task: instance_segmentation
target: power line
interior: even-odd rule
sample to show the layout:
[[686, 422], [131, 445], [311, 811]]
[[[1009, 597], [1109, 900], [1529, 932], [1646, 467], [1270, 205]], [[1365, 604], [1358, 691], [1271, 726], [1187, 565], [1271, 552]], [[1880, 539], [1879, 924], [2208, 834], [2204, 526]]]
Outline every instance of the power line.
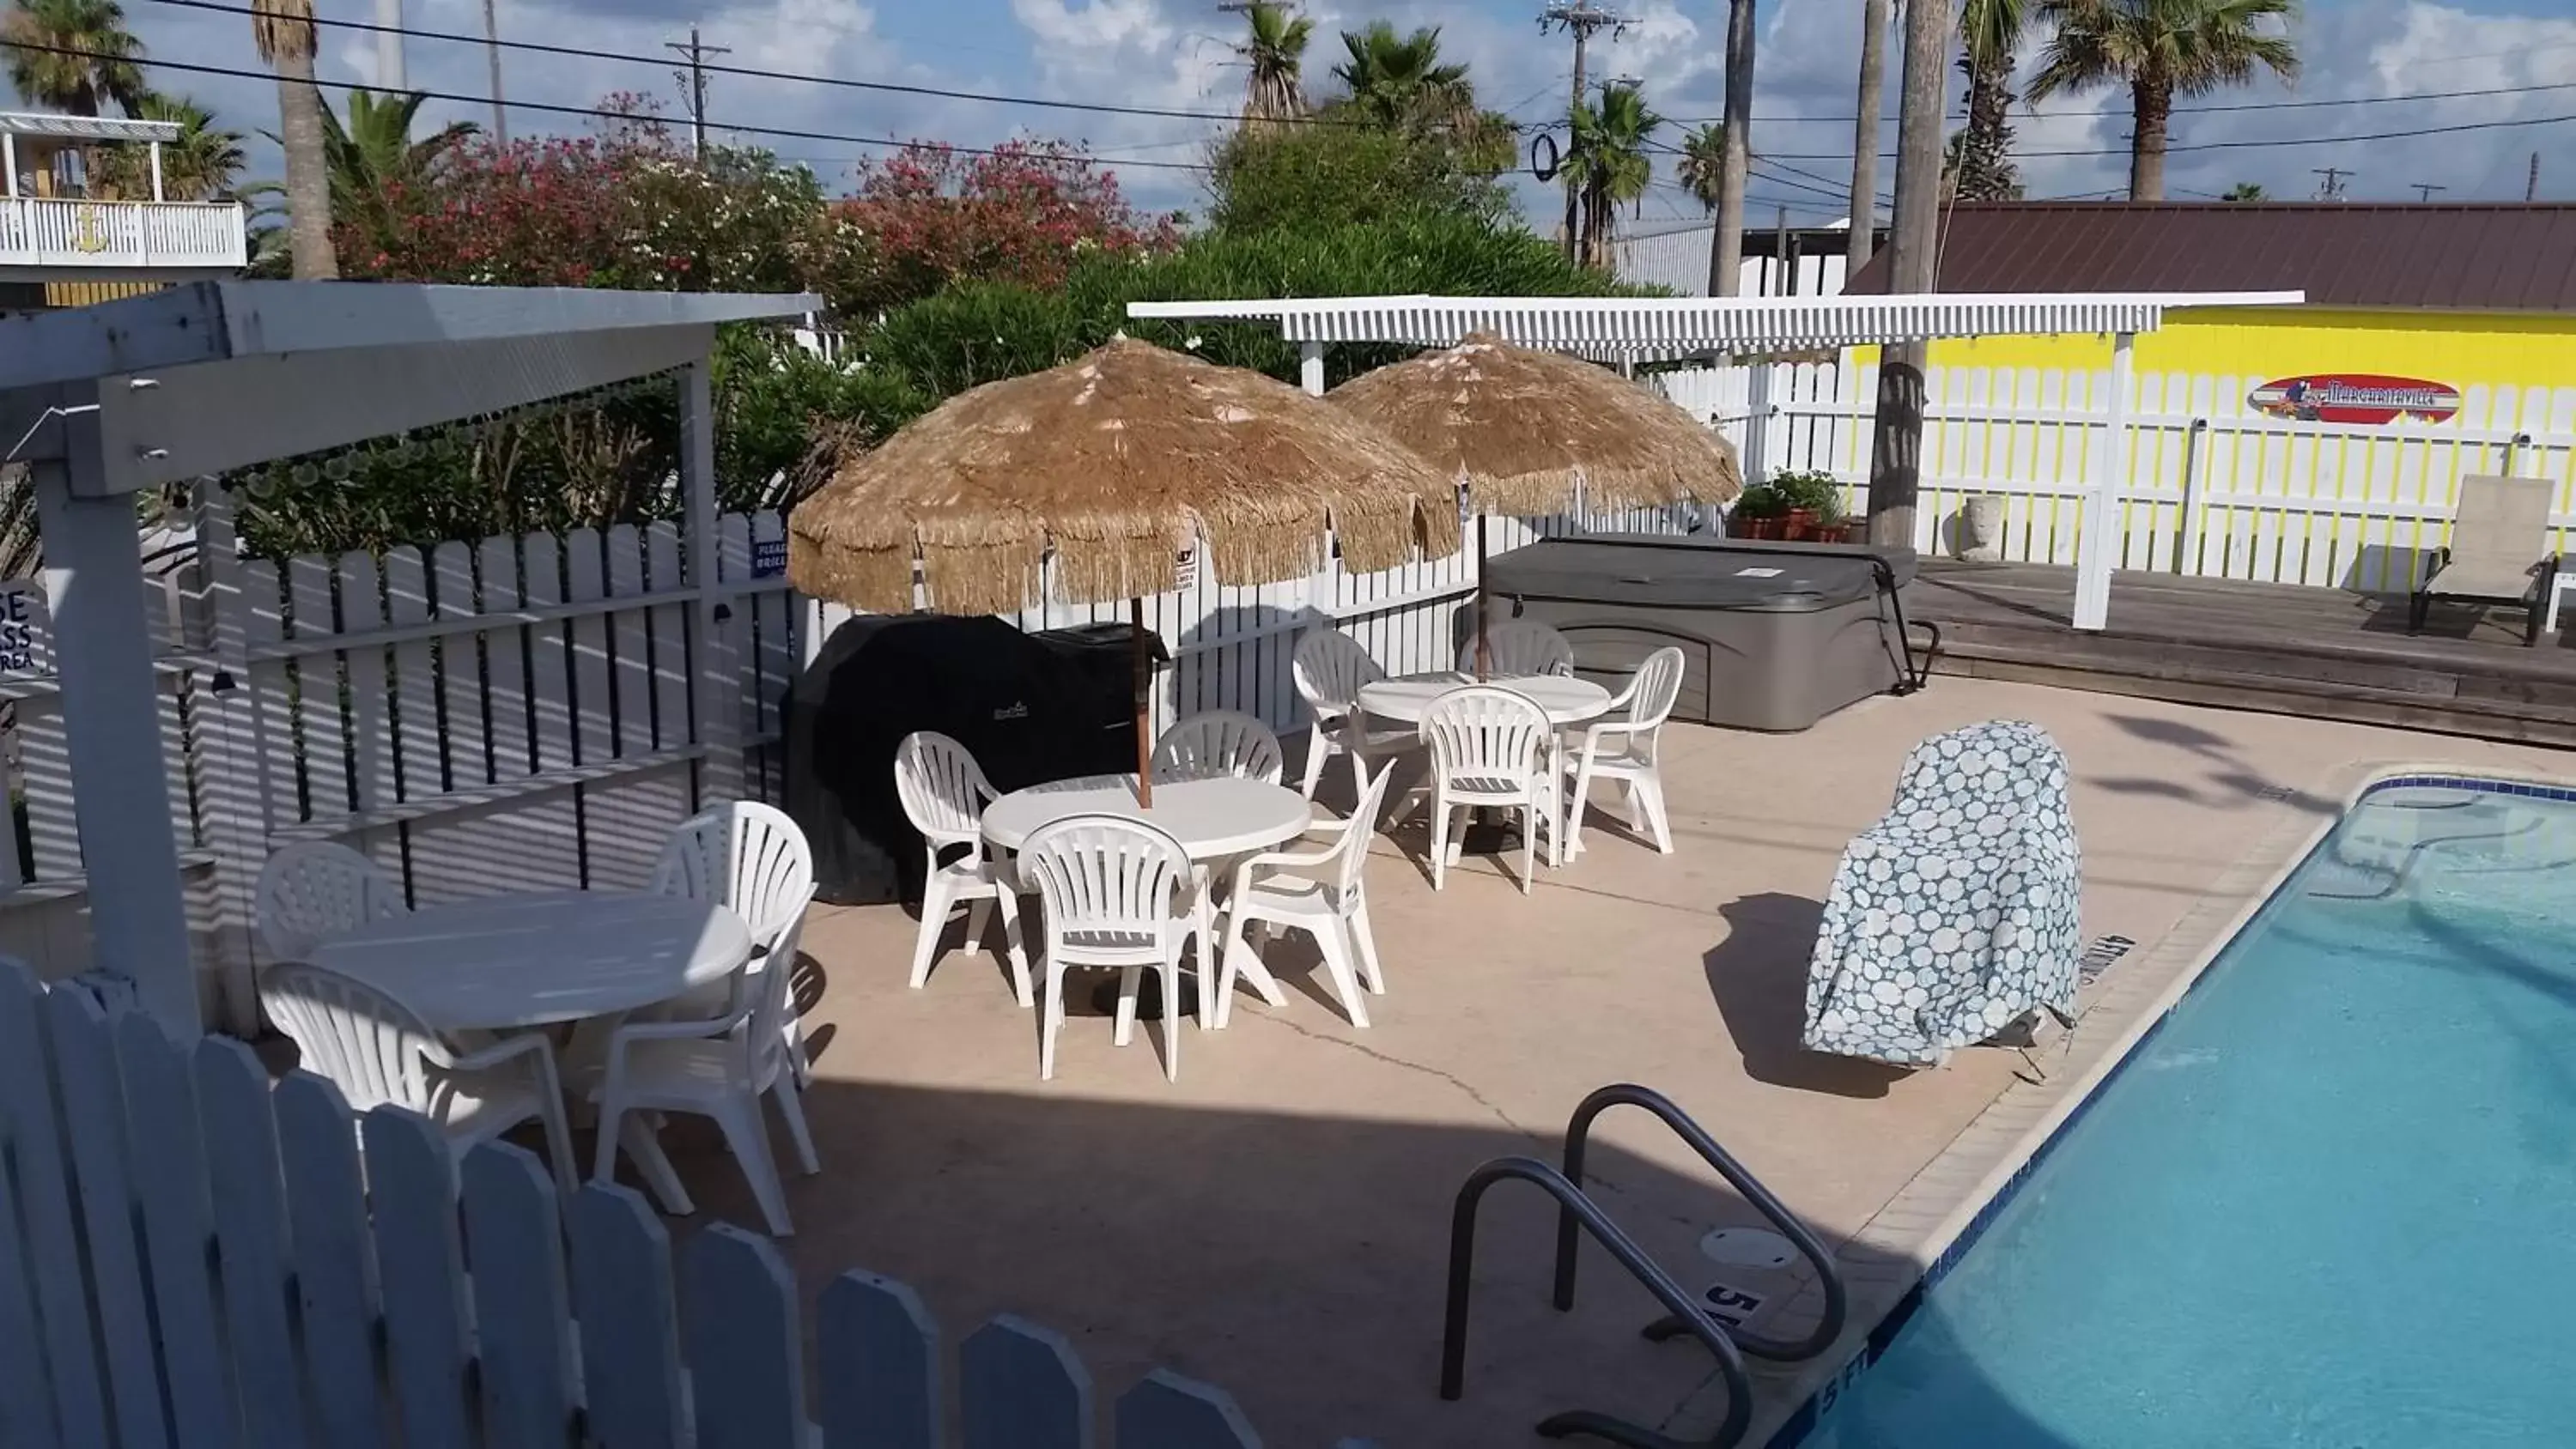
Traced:
[[[2576, 113], [2465, 123], [2382, 132], [2272, 139], [2240, 139], [2169, 145], [2166, 153], [2318, 146], [2408, 139], [2478, 131], [2559, 124], [2576, 121]], [[2130, 156], [2130, 148], [2014, 150], [2015, 159]], [[1849, 152], [1820, 153], [1770, 153], [1771, 160], [1844, 160]]]
[[[165, 60], [107, 56], [90, 50], [0, 39], [0, 48], [86, 59], [115, 59], [149, 69], [272, 81], [276, 78], [267, 71]], [[827, 142], [898, 150], [921, 141], [781, 127], [709, 122], [711, 128], [745, 134]], [[513, 100], [515, 109], [587, 118], [627, 121], [638, 119], [631, 113], [600, 108]], [[1197, 163], [1129, 159], [1115, 164], [1147, 168], [1205, 173], [1211, 168]], [[442, 91], [412, 91], [426, 99], [473, 105], [482, 105], [486, 98]], [[997, 156], [1012, 154], [994, 149], [934, 142], [940, 148], [960, 155]], [[313, 83], [321, 88], [351, 91], [371, 89], [362, 83], [317, 78]]]
[[[813, 75], [713, 63], [702, 67], [709, 74], [982, 103], [1105, 114], [1239, 123], [1241, 115], [1234, 113], [1075, 101]], [[668, 64], [663, 58], [522, 40], [499, 40], [501, 47], [539, 54], [655, 66]], [[145, 0], [149, 3], [240, 15], [254, 14], [252, 6], [228, 0]], [[404, 27], [401, 32], [412, 39], [478, 45], [497, 43], [485, 37]], [[372, 22], [315, 16], [316, 25], [369, 32], [388, 29]], [[1309, 115], [1284, 119], [1300, 124], [1364, 126], [1363, 120]], [[468, 97], [472, 104], [487, 104], [486, 97]], [[545, 109], [511, 102], [526, 109]]]
[[[2319, 99], [2255, 101], [2174, 107], [2170, 114], [2177, 118], [2198, 115], [2406, 103], [2530, 94], [2576, 89], [2576, 80], [2434, 92]], [[1804, 114], [1792, 116], [1769, 116], [1756, 118], [1767, 124], [1828, 123], [1849, 125], [1855, 116]], [[2084, 119], [2102, 113], [2091, 110], [2026, 108], [2016, 119]], [[1718, 117], [1674, 117], [1676, 123], [1689, 124], [1722, 119]], [[1898, 119], [1882, 115], [1882, 121]]]

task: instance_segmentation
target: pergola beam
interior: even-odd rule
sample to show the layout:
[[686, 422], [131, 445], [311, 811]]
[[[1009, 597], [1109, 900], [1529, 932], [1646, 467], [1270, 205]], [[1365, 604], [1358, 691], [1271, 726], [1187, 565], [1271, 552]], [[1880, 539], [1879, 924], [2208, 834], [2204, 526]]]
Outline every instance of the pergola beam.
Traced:
[[1433, 347], [1454, 345], [1473, 332], [1490, 332], [1517, 344], [1641, 362], [1717, 352], [1781, 352], [1990, 335], [2142, 333], [2157, 330], [2165, 313], [2176, 309], [2298, 304], [2305, 294], [2288, 292], [2085, 294], [1963, 294], [1715, 299], [1629, 298], [1486, 298], [1410, 296], [1141, 302], [1127, 306], [1131, 319], [1266, 321], [1278, 326], [1286, 340], [1302, 343], [1369, 342]]

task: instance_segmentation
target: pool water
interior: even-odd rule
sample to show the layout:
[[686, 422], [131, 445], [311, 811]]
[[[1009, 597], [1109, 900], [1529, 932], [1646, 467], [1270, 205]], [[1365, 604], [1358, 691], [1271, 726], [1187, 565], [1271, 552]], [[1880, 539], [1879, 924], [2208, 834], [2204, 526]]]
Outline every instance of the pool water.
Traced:
[[1825, 1449], [2139, 1449], [2205, 1445], [2266, 1449], [2576, 1445], [2576, 803], [2445, 786], [2403, 785], [2366, 796], [2070, 1127], [1805, 1441]]

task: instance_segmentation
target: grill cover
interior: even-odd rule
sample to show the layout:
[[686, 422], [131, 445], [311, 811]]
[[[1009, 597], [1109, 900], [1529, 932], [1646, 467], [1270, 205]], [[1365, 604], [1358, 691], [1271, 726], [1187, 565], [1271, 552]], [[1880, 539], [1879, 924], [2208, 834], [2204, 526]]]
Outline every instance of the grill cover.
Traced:
[[1115, 623], [1027, 634], [998, 619], [924, 615], [855, 617], [836, 629], [792, 687], [783, 706], [788, 810], [812, 843], [819, 899], [838, 905], [918, 898], [922, 885], [921, 838], [904, 817], [894, 786], [893, 763], [900, 740], [917, 729], [948, 733], [967, 748], [999, 791], [1075, 776], [1133, 770], [1135, 757], [1130, 627]]

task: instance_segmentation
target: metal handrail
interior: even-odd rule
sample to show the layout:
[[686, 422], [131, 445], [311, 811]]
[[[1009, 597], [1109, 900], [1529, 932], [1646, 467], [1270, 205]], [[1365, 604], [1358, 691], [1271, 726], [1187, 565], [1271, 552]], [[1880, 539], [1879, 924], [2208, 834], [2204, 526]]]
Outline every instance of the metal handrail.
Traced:
[[[1578, 1105], [1567, 1124], [1562, 1177], [1580, 1194], [1589, 1135], [1594, 1120], [1614, 1105], [1639, 1106], [1662, 1121], [1790, 1241], [1815, 1269], [1825, 1296], [1824, 1310], [1815, 1328], [1802, 1339], [1786, 1340], [1737, 1332], [1729, 1339], [1746, 1354], [1777, 1361], [1801, 1360], [1822, 1352], [1840, 1336], [1846, 1318], [1846, 1291], [1842, 1276], [1822, 1242], [1757, 1179], [1675, 1104], [1657, 1091], [1635, 1084], [1613, 1084], [1594, 1091]], [[1556, 1253], [1554, 1304], [1561, 1311], [1573, 1308], [1578, 1252], [1575, 1209], [1561, 1197]], [[1649, 1340], [1660, 1342], [1692, 1329], [1676, 1317], [1655, 1322], [1644, 1331]]]
[[1751, 1423], [1751, 1387], [1741, 1355], [1722, 1329], [1684, 1289], [1659, 1267], [1567, 1177], [1545, 1163], [1527, 1157], [1506, 1157], [1487, 1162], [1470, 1174], [1460, 1190], [1453, 1213], [1440, 1391], [1444, 1401], [1462, 1398], [1476, 1218], [1482, 1195], [1497, 1182], [1513, 1177], [1537, 1184], [1559, 1201], [1564, 1233], [1579, 1223], [1671, 1311], [1676, 1333], [1689, 1332], [1712, 1352], [1728, 1390], [1727, 1414], [1713, 1437], [1695, 1444], [1595, 1411], [1576, 1410], [1554, 1415], [1537, 1425], [1540, 1435], [1555, 1438], [1584, 1433], [1635, 1449], [1732, 1449]]

